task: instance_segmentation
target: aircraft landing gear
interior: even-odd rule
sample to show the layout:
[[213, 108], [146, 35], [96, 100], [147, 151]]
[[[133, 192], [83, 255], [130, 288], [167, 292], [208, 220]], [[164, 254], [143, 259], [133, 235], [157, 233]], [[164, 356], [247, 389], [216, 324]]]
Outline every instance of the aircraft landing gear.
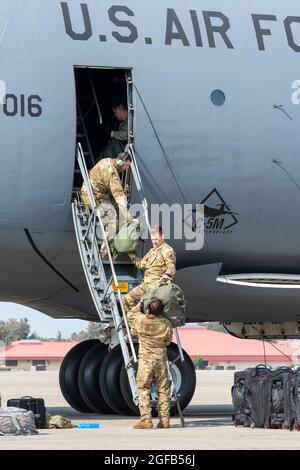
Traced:
[[[170, 369], [173, 381], [175, 385], [181, 408], [183, 410], [188, 406], [193, 396], [196, 385], [196, 376], [194, 366], [192, 360], [184, 350], [183, 352], [185, 360], [182, 362], [178, 357], [179, 353], [177, 345], [172, 343], [167, 349], [167, 352], [170, 365], [171, 363]], [[126, 372], [124, 365], [122, 365], [120, 380], [121, 389], [124, 399], [135, 415], [139, 413], [138, 409], [132, 401], [131, 392]], [[170, 411], [171, 416], [176, 416], [178, 413], [177, 403], [172, 403]], [[157, 416], [157, 412], [155, 408], [152, 411], [153, 416]]]
[[99, 379], [100, 387], [107, 402], [109, 404], [116, 414], [127, 415], [133, 415], [131, 408], [126, 402], [123, 397], [120, 385], [120, 373], [124, 362], [120, 346], [116, 346], [116, 347], [112, 349], [106, 357], [101, 369]]
[[[108, 353], [108, 347], [98, 340], [87, 340], [73, 347], [65, 357], [60, 368], [59, 380], [62, 393], [66, 401], [76, 410], [85, 413], [118, 414], [130, 416], [138, 414], [138, 409], [133, 402], [120, 346], [116, 346]], [[193, 396], [196, 384], [196, 376], [193, 364], [187, 353], [183, 351], [185, 359], [183, 363], [179, 358], [170, 368], [176, 388], [182, 410], [188, 405]], [[176, 344], [172, 343], [168, 348], [168, 357], [171, 365], [178, 356], [178, 349]], [[178, 412], [176, 403], [171, 405], [171, 415], [175, 416]], [[156, 410], [153, 410], [155, 416]]]
[[88, 340], [78, 344], [70, 350], [64, 359], [60, 367], [59, 380], [61, 390], [65, 399], [70, 405], [72, 407], [78, 411], [84, 413], [88, 413], [92, 411], [83, 398], [80, 392], [78, 382], [78, 375], [81, 362], [85, 355], [94, 345], [98, 343], [98, 340]]
[[114, 412], [105, 399], [101, 390], [99, 382], [99, 374], [108, 352], [108, 346], [98, 341], [95, 345], [90, 348], [83, 358], [80, 365], [78, 373], [78, 383], [80, 392], [85, 402], [94, 413], [113, 414]]

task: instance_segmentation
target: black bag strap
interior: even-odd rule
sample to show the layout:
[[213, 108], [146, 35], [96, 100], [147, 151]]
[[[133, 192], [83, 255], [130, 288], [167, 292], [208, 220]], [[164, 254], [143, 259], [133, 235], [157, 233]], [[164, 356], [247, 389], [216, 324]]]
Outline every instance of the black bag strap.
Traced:
[[290, 367], [286, 366], [281, 366], [277, 368], [275, 372], [277, 371], [281, 371], [286, 372], [284, 371], [288, 372], [292, 372], [292, 369]]
[[260, 369], [265, 370], [265, 369], [270, 370], [272, 369], [270, 365], [266, 364], [260, 364], [256, 366], [255, 369], [258, 370]]

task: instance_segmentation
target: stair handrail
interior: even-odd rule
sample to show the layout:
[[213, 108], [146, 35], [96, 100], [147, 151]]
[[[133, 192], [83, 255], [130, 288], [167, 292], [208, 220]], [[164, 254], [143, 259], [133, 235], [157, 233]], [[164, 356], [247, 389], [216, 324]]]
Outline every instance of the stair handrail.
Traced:
[[[83, 153], [81, 144], [78, 142], [77, 149], [77, 157], [79, 166], [81, 171], [92, 209], [98, 218], [101, 231], [106, 248], [111, 271], [114, 282], [116, 287], [118, 299], [122, 314], [122, 319], [121, 317], [115, 326], [117, 329], [123, 320], [125, 325], [128, 340], [130, 347], [133, 360], [137, 363], [137, 357], [130, 330], [119, 285], [119, 284], [115, 270], [110, 248], [105, 232], [103, 224], [101, 217], [100, 211], [97, 207], [89, 177], [88, 171], [86, 165]], [[115, 295], [111, 285], [109, 290], [111, 297]], [[98, 258], [102, 259], [101, 258], [100, 253]], [[121, 343], [121, 349], [123, 346]]]
[[[134, 148], [133, 144], [128, 144], [126, 148], [129, 153], [132, 160], [132, 171], [135, 183], [143, 206], [144, 216], [149, 233], [151, 229], [149, 218], [148, 209], [148, 204], [143, 186], [137, 162]], [[181, 361], [182, 362], [185, 360], [178, 331], [178, 329], [174, 328], [175, 335]]]

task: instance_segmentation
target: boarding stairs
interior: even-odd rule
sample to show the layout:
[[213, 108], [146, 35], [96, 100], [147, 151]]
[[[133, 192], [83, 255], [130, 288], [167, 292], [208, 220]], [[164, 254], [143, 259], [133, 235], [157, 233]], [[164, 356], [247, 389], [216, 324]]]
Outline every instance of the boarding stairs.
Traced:
[[[135, 377], [137, 362], [136, 352], [124, 308], [122, 297], [122, 283], [126, 283], [130, 290], [140, 283], [141, 279], [135, 267], [128, 261], [115, 261], [111, 254], [110, 247], [106, 239], [104, 229], [99, 210], [97, 208], [92, 189], [82, 147], [80, 142], [77, 146], [77, 160], [88, 195], [90, 208], [85, 205], [79, 197], [72, 203], [73, 218], [77, 241], [82, 263], [90, 292], [101, 322], [111, 327], [117, 335], [122, 352], [134, 403], [138, 406], [138, 398]], [[131, 169], [137, 192], [141, 201], [144, 221], [149, 230], [148, 207], [142, 184], [140, 175], [136, 160], [133, 144], [128, 144], [127, 149], [132, 159]], [[99, 248], [104, 240], [109, 260], [101, 260]], [[177, 329], [175, 333], [179, 350], [178, 360], [184, 360]], [[172, 391], [172, 401], [178, 401], [176, 389], [173, 382]], [[156, 403], [157, 398], [155, 389], [152, 389], [152, 405]]]
[[[129, 261], [114, 261], [112, 257], [109, 244], [106, 239], [104, 229], [99, 210], [96, 205], [81, 144], [77, 145], [77, 160], [88, 194], [90, 209], [78, 198], [72, 204], [73, 218], [77, 241], [82, 263], [91, 295], [101, 322], [111, 327], [118, 336], [118, 342], [121, 348], [134, 402], [138, 405], [138, 400], [135, 381], [135, 373], [137, 361], [136, 352], [125, 313], [122, 297], [122, 283], [126, 283], [130, 289], [140, 282], [136, 269]], [[109, 260], [101, 260], [99, 248], [104, 240]]]

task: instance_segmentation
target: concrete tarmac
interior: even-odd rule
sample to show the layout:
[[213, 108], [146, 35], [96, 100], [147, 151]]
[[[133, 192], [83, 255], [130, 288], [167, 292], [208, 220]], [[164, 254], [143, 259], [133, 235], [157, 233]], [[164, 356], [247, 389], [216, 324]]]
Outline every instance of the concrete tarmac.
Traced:
[[172, 418], [170, 429], [135, 430], [131, 428], [137, 419], [117, 416], [99, 415], [92, 414], [84, 415], [77, 412], [68, 406], [61, 394], [58, 383], [58, 372], [48, 371], [44, 372], [0, 372], [0, 390], [2, 397], [2, 404], [6, 404], [7, 399], [28, 395], [44, 398], [49, 414], [61, 414], [71, 419], [74, 424], [81, 423], [100, 423], [100, 429], [39, 430], [39, 435], [33, 436], [0, 437], [0, 450], [50, 450], [54, 449], [73, 450], [92, 450], [97, 449], [112, 450], [137, 450], [141, 449], [154, 450], [231, 449], [292, 449], [300, 449], [300, 433], [278, 430], [273, 430], [238, 428], [232, 427], [231, 414], [232, 409], [230, 392], [233, 381], [233, 371], [197, 371], [197, 388], [193, 399], [190, 405], [185, 411], [186, 427], [182, 429], [179, 418]]

